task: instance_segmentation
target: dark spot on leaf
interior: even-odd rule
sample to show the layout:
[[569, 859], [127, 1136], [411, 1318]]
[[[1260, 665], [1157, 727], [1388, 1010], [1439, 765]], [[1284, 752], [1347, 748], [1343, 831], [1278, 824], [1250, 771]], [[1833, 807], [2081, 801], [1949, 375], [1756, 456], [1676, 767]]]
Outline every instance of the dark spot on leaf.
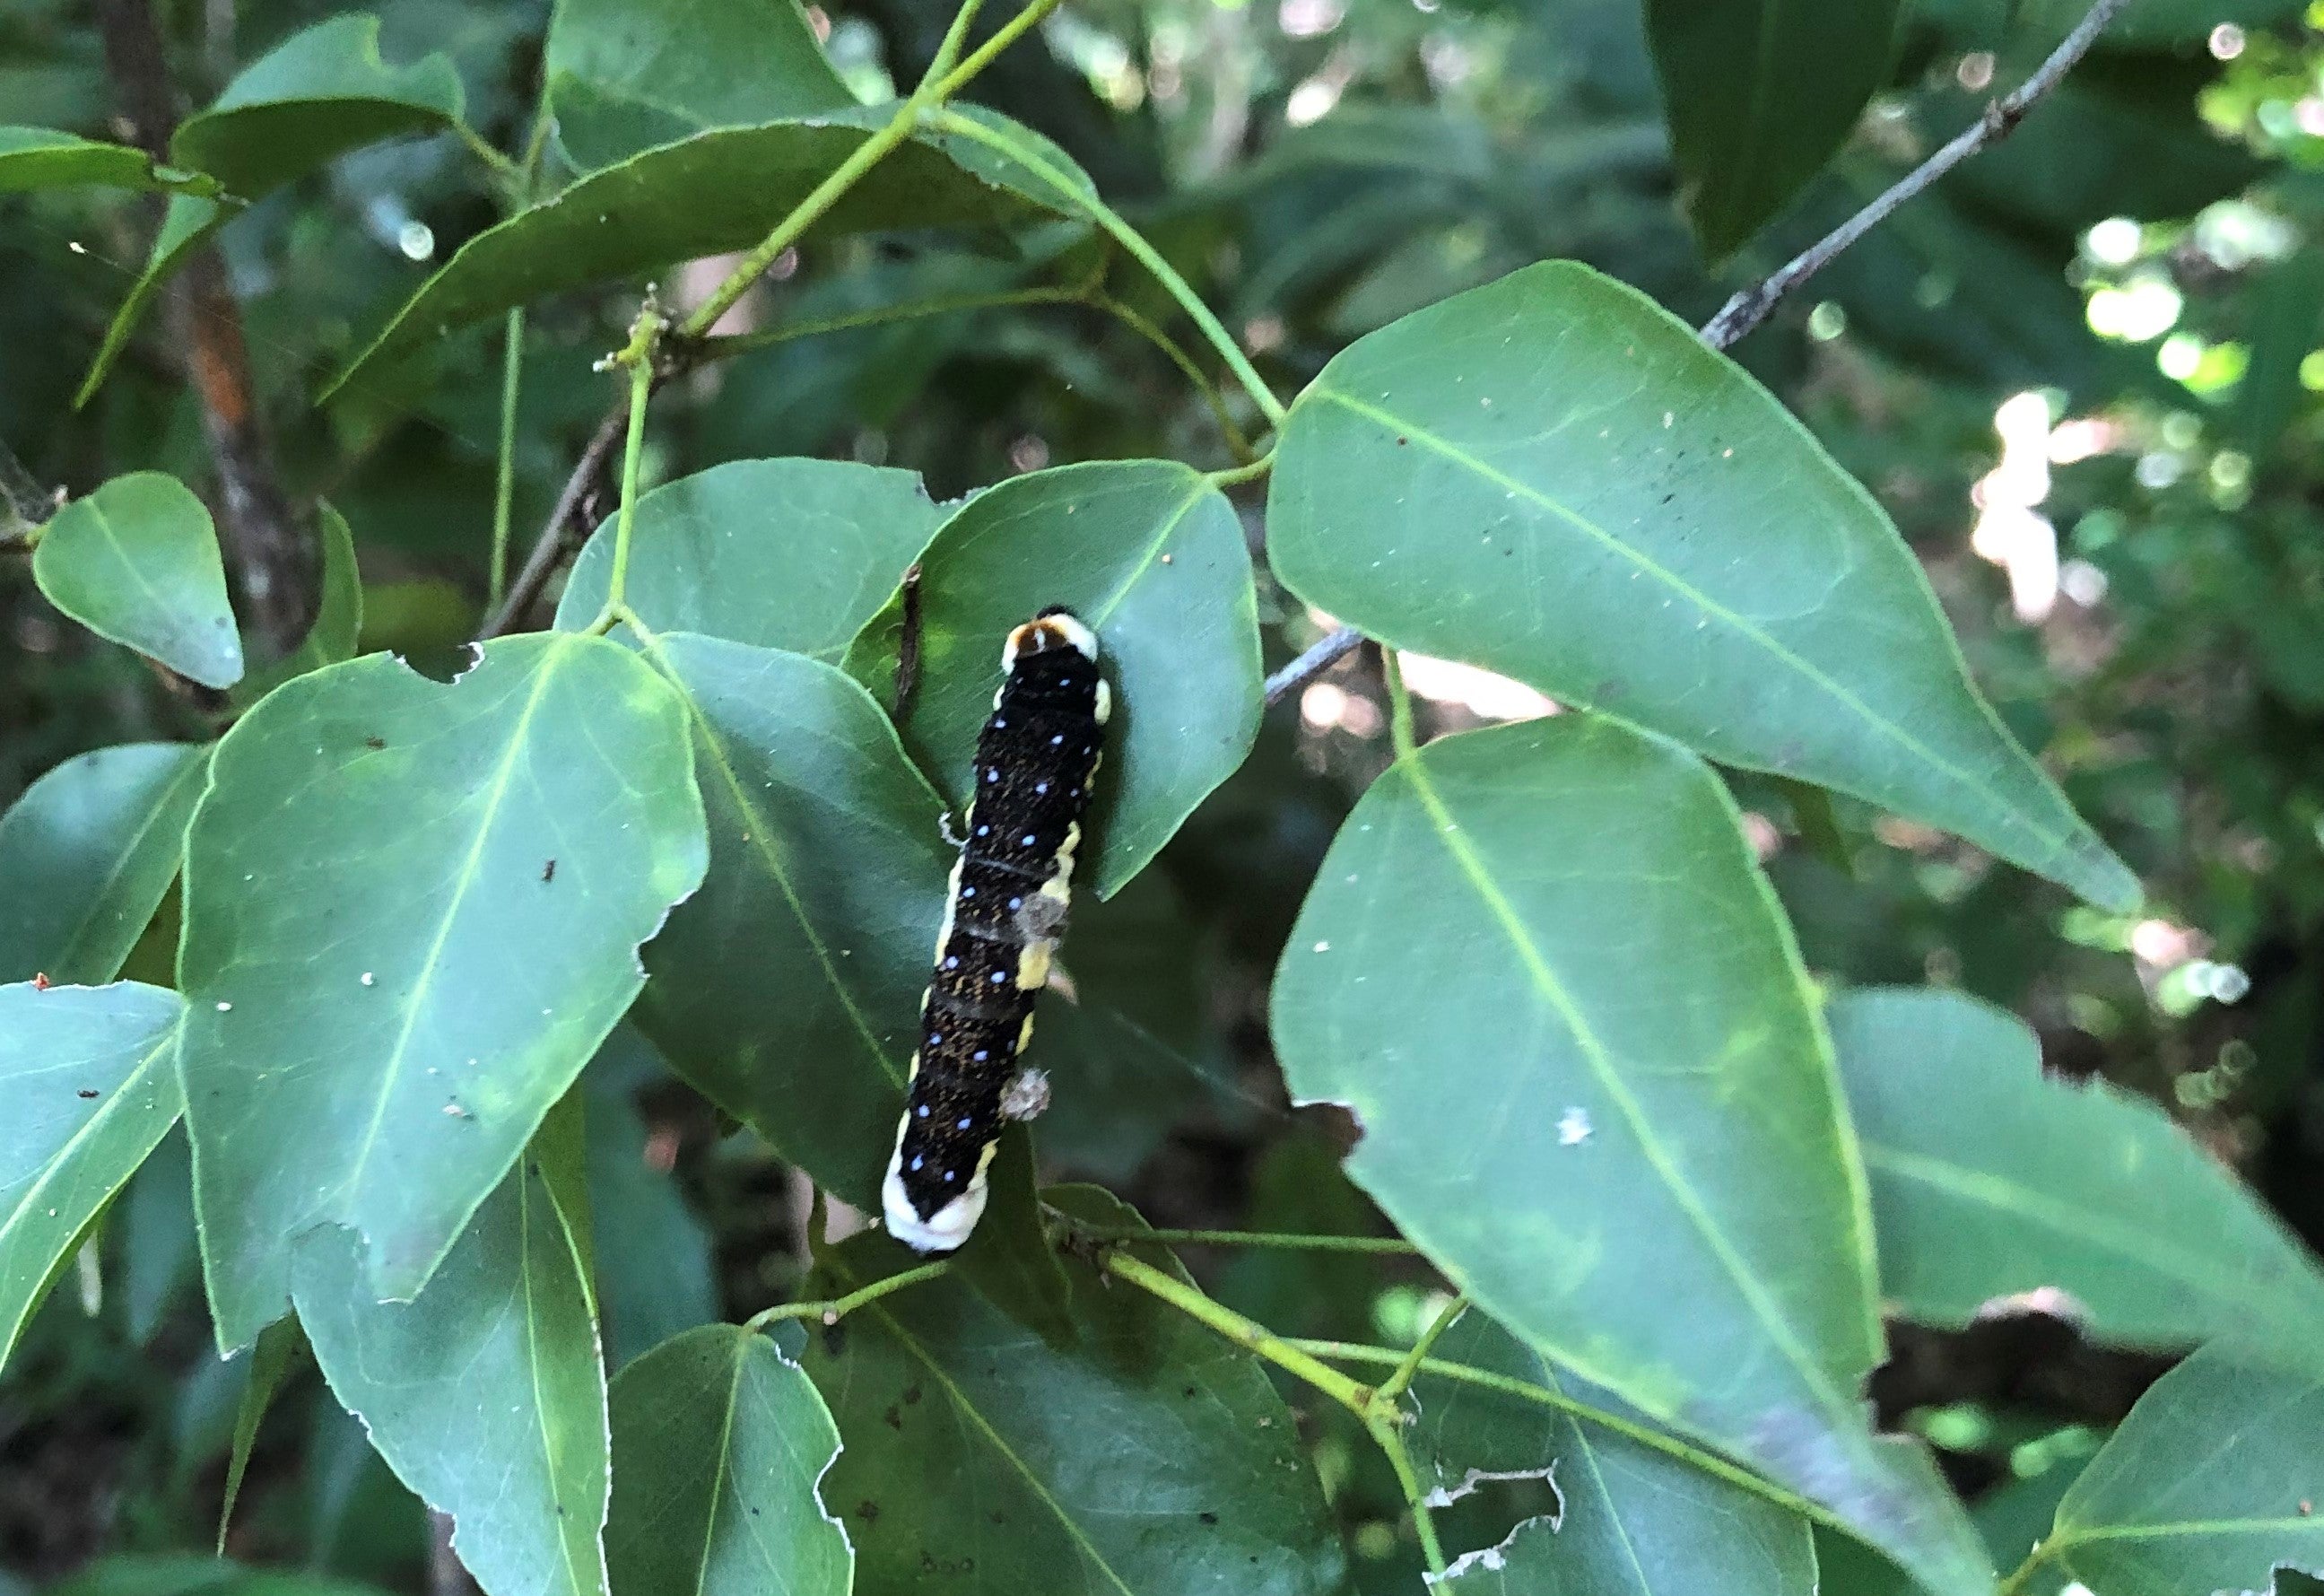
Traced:
[[1204, 1526], [1216, 1526], [1219, 1522], [1219, 1516], [1213, 1511], [1205, 1510], [1198, 1513], [1198, 1518]]
[[1183, 1395], [1188, 1398], [1194, 1398], [1198, 1393], [1198, 1388], [1193, 1385], [1188, 1385], [1184, 1388]]
[[78, 1093], [78, 1096], [83, 1100], [92, 1100], [99, 1096], [98, 1091], [95, 1089], [82, 1088]]
[[859, 1503], [856, 1509], [856, 1515], [868, 1524], [877, 1521], [881, 1511], [879, 1505], [872, 1499], [865, 1499]]
[[994, 1510], [988, 1515], [992, 1525], [999, 1526], [1003, 1525], [1006, 1521], [1003, 1514], [998, 1510]]
[[1406, 446], [1408, 442], [1408, 438], [1402, 436], [1398, 436], [1396, 439], [1396, 443], [1397, 447], [1403, 447]]
[[364, 741], [367, 747], [374, 750], [383, 750], [387, 744], [383, 739], [375, 735], [365, 736]]
[[882, 1415], [883, 1421], [892, 1428], [900, 1431], [902, 1427], [902, 1418], [898, 1406], [890, 1405]]
[[922, 1388], [916, 1384], [906, 1388], [901, 1398], [906, 1405], [917, 1405], [922, 1398]]
[[546, 861], [540, 877], [541, 881], [545, 883], [553, 881], [557, 867], [557, 860], [552, 857]]
[[834, 1323], [824, 1327], [822, 1338], [825, 1350], [827, 1355], [836, 1358], [841, 1355], [844, 1345], [845, 1334], [844, 1323]]

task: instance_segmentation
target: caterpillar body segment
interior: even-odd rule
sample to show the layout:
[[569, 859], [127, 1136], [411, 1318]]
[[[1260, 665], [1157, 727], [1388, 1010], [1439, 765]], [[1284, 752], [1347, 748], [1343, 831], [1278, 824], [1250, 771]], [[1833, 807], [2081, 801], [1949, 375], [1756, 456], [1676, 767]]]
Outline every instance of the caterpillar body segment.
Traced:
[[1098, 641], [1092, 630], [1064, 610], [1049, 610], [1011, 631], [1002, 653], [1004, 678], [978, 742], [972, 798], [922, 1010], [906, 1107], [881, 1191], [890, 1232], [921, 1253], [954, 1251], [969, 1238], [986, 1204], [988, 1170], [1009, 1112], [1047, 1095], [1013, 1090], [1032, 1031], [1034, 1001], [1047, 980], [1070, 902], [1070, 882], [1111, 702], [1097, 668]]

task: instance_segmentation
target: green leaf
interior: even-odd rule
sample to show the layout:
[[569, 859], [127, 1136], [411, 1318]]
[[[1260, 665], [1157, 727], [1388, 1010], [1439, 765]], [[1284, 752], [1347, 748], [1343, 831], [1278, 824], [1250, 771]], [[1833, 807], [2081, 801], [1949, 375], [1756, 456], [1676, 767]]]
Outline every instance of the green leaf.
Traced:
[[68, 761], [42, 777], [0, 819], [0, 981], [26, 980], [40, 973], [59, 984], [98, 984], [114, 979], [158, 908], [178, 870], [185, 824], [203, 787], [209, 754], [206, 747], [177, 743], [137, 743], [97, 750]]
[[107, 1227], [108, 1237], [118, 1235], [119, 1246], [107, 1289], [122, 1305], [124, 1323], [134, 1344], [150, 1346], [185, 1287], [197, 1273], [198, 1251], [192, 1207], [190, 1150], [180, 1127], [167, 1133], [139, 1167]]
[[291, 1240], [318, 1223], [352, 1226], [366, 1242], [368, 1290], [402, 1301], [416, 1294], [642, 983], [634, 950], [701, 879], [706, 847], [679, 702], [632, 652], [601, 639], [538, 633], [494, 641], [470, 672], [445, 686], [377, 655], [327, 668], [281, 687], [228, 732], [189, 833], [180, 983], [192, 1005], [185, 1061], [208, 1281], [221, 1347], [238, 1347], [281, 1312]]
[[1849, 138], [1873, 94], [1886, 83], [1895, 58], [1903, 0], [1846, 0], [1845, 4], [1803, 6], [1777, 0], [1646, 0], [1647, 26], [1680, 180], [1680, 199], [1704, 256], [1722, 262], [1782, 210]]
[[64, 132], [43, 128], [0, 125], [0, 193], [86, 185], [150, 190], [209, 190], [216, 186], [201, 174], [175, 172], [159, 168], [141, 149], [89, 141]]
[[818, 1487], [840, 1444], [839, 1432], [815, 1386], [765, 1336], [731, 1324], [698, 1328], [659, 1346], [623, 1371], [613, 1384], [612, 1418], [617, 1483], [606, 1537], [614, 1588], [622, 1596], [754, 1596], [779, 1590], [786, 1596], [844, 1596], [851, 1588], [853, 1557], [847, 1536], [825, 1509]]
[[1344, 1102], [1364, 1129], [1347, 1171], [1475, 1301], [1549, 1360], [1826, 1508], [1941, 1590], [1982, 1590], [1989, 1576], [1964, 1518], [1918, 1454], [1868, 1434], [1860, 1385], [1883, 1355], [1863, 1176], [1794, 947], [1720, 781], [1685, 751], [1615, 723], [1567, 715], [1442, 740], [1394, 764], [1357, 805], [1323, 864], [1277, 973], [1273, 1035], [1295, 1100]]
[[4, 1364], [26, 1324], [90, 1222], [134, 1173], [179, 1116], [181, 1101], [173, 1059], [182, 1004], [175, 992], [135, 983], [43, 989], [25, 983], [0, 987], [0, 1097], [9, 1107], [0, 1117], [0, 1364]]
[[542, 69], [560, 143], [583, 171], [606, 166], [650, 146], [666, 143], [709, 127], [750, 125], [851, 107], [855, 99], [827, 60], [798, 0], [679, 0], [644, 6], [632, 0], [558, 0], [549, 32]]
[[[952, 516], [921, 556], [919, 685], [903, 734], [925, 767], [964, 807], [977, 737], [1001, 678], [1001, 650], [1010, 631], [1045, 607], [1063, 604], [1096, 631], [1114, 701], [1089, 830], [1095, 847], [1080, 867], [1100, 897], [1110, 897], [1143, 868], [1200, 802], [1243, 761], [1258, 732], [1262, 680], [1250, 560], [1240, 517], [1202, 474], [1172, 461], [1119, 461], [1065, 466], [1012, 477], [973, 499]], [[860, 678], [882, 686], [893, 678], [899, 631], [895, 606], [851, 649], [847, 667]]]
[[[945, 513], [928, 498], [916, 473], [841, 461], [783, 458], [731, 462], [664, 484], [641, 496], [635, 505], [625, 597], [632, 609], [655, 632], [690, 632], [833, 661], [896, 591], [905, 572], [936, 532]], [[613, 525], [608, 520], [577, 556], [558, 611], [558, 626], [584, 630], [602, 608], [611, 567]]]
[[[1064, 1351], [1032, 1338], [954, 1279], [941, 1279], [884, 1297], [807, 1338], [801, 1361], [832, 1406], [844, 1445], [822, 1492], [856, 1544], [861, 1590], [886, 1592], [939, 1577], [962, 1592], [1236, 1591], [1240, 1596], [1338, 1591], [1342, 1575], [1339, 1548], [1294, 1420], [1255, 1358], [1141, 1292], [1107, 1283], [1082, 1259], [1065, 1259], [1079, 1338]], [[861, 1235], [825, 1255], [826, 1285], [841, 1292], [896, 1271], [909, 1257], [885, 1236]], [[1135, 1216], [1100, 1193], [1052, 1193], [1053, 1200], [1096, 1222], [1120, 1222]]]
[[235, 194], [252, 198], [306, 174], [351, 148], [406, 134], [436, 131], [460, 121], [463, 106], [461, 81], [448, 56], [430, 54], [405, 66], [390, 66], [380, 55], [378, 18], [352, 13], [328, 19], [296, 33], [240, 72], [208, 107], [180, 124], [171, 143], [174, 161], [216, 176]]
[[2298, 1366], [2319, 1368], [2316, 1326], [2324, 1321], [2324, 1271], [2270, 1212], [2153, 1105], [2098, 1081], [2076, 1085], [2043, 1074], [2038, 1039], [2015, 1018], [1956, 992], [1888, 991], [1849, 993], [1831, 1005], [1828, 1016], [1872, 1185], [1884, 1294], [1906, 1316], [1949, 1327], [1967, 1325], [1988, 1302], [2048, 1287], [2070, 1295], [2084, 1329], [2098, 1342], [2167, 1350], [2226, 1337], [2264, 1348]]
[[2112, 909], [2135, 904], [2138, 887], [1978, 696], [1921, 568], [1877, 504], [1763, 389], [1639, 293], [1571, 263], [1545, 263], [1406, 318], [1342, 352], [1298, 399], [1285, 429], [1271, 487], [1268, 557], [1297, 596], [1389, 643], [1466, 660], [1512, 675], [1563, 700], [1620, 715], [1727, 763], [1806, 779], [1946, 828]]
[[2106, 1596], [2166, 1596], [2187, 1591], [2264, 1591], [2279, 1568], [2324, 1575], [2324, 1374], [2294, 1375], [2245, 1362], [2226, 1349], [2207, 1346], [2151, 1388], [2060, 1502], [2052, 1532], [2035, 1551], [2035, 1558]]
[[[836, 110], [816, 118], [779, 121], [754, 127], [709, 131], [652, 149], [596, 173], [470, 240], [406, 302], [351, 365], [330, 382], [326, 398], [380, 363], [407, 356], [457, 328], [556, 293], [702, 256], [751, 248], [894, 115], [893, 106]], [[926, 129], [875, 166], [819, 224], [816, 236], [899, 226], [933, 228], [1004, 224], [1055, 213], [1069, 202], [1048, 183], [957, 134]], [[1037, 135], [1006, 124], [1053, 163], [1071, 169], [1071, 161]], [[981, 119], [1001, 125], [1006, 120], [980, 111]]]
[[1030, 1127], [1019, 1123], [1004, 1127], [989, 1174], [990, 1202], [984, 1215], [964, 1246], [953, 1255], [952, 1272], [1006, 1316], [1034, 1330], [1053, 1346], [1068, 1347], [1077, 1332], [1072, 1313], [1071, 1289], [1046, 1232]]
[[[1812, 1596], [1817, 1570], [1808, 1521], [1795, 1511], [1641, 1442], [1520, 1398], [1425, 1373], [1412, 1387], [1419, 1418], [1410, 1440], [1425, 1482], [1454, 1499], [1485, 1478], [1548, 1477], [1558, 1492], [1554, 1578], [1537, 1572], [1550, 1539], [1548, 1520], [1528, 1520], [1500, 1547], [1477, 1554], [1452, 1588], [1495, 1594], [1574, 1587], [1599, 1596], [1663, 1596], [1666, 1592], [1718, 1591], [1724, 1596]], [[1537, 1356], [1473, 1309], [1439, 1340], [1434, 1356], [1557, 1391], [1562, 1388]]]
[[174, 477], [152, 471], [112, 478], [87, 497], [68, 504], [48, 522], [33, 553], [33, 573], [42, 591], [58, 609], [100, 635], [147, 655], [181, 675], [208, 687], [225, 689], [241, 678], [244, 663], [214, 525], [203, 503]]
[[260, 1426], [283, 1381], [297, 1370], [308, 1355], [307, 1341], [296, 1319], [286, 1318], [268, 1326], [257, 1340], [235, 1420], [218, 1520], [217, 1545], [218, 1554], [224, 1556], [227, 1535]]
[[415, 1301], [378, 1303], [355, 1239], [341, 1230], [311, 1232], [296, 1246], [296, 1306], [327, 1382], [341, 1403], [362, 1419], [380, 1453], [411, 1490], [455, 1519], [454, 1549], [489, 1596], [587, 1596], [607, 1590], [600, 1532], [606, 1517], [610, 1467], [605, 1386], [581, 1253], [535, 1158], [528, 1156], [482, 1206]]
[[676, 911], [645, 955], [651, 974], [634, 1018], [680, 1075], [848, 1203], [876, 1212], [880, 1178], [903, 1104], [905, 1074], [954, 858], [940, 832], [940, 801], [906, 759], [891, 727], [861, 686], [833, 667], [792, 655], [685, 633], [654, 639], [650, 656], [684, 697], [708, 822], [710, 863], [702, 890]]
[[183, 193], [171, 196], [145, 264], [106, 328], [98, 350], [73, 401], [77, 409], [85, 406], [94, 395], [162, 286], [235, 213], [215, 199]]
[[301, 643], [285, 658], [254, 670], [237, 686], [236, 697], [243, 706], [254, 704], [284, 682], [331, 664], [342, 663], [356, 655], [363, 622], [364, 595], [351, 531], [343, 517], [327, 502], [318, 505], [317, 516], [322, 548], [321, 595], [318, 614]]
[[607, 1364], [616, 1371], [664, 1341], [719, 1317], [710, 1233], [688, 1206], [666, 1165], [650, 1160], [649, 1133], [632, 1095], [642, 1084], [667, 1078], [665, 1065], [633, 1026], [617, 1025], [582, 1078], [587, 1092], [585, 1137], [590, 1213]]

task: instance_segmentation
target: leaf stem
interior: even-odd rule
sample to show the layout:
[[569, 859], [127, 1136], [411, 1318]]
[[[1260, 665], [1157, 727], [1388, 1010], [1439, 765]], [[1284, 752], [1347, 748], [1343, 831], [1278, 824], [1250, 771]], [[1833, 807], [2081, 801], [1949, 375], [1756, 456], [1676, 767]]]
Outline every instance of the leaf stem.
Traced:
[[1448, 1572], [1448, 1565], [1435, 1532], [1426, 1493], [1413, 1467], [1397, 1429], [1402, 1420], [1391, 1409], [1376, 1409], [1365, 1416], [1365, 1427], [1385, 1454], [1412, 1512], [1416, 1530], [1429, 1572], [1440, 1577]]
[[501, 411], [487, 605], [488, 612], [500, 609], [505, 592], [513, 493], [516, 418], [521, 385], [526, 312], [521, 306], [506, 312]]
[[1470, 1299], [1463, 1294], [1455, 1296], [1439, 1314], [1376, 1392], [1382, 1402], [1395, 1402], [1400, 1398], [1439, 1340], [1462, 1315], [1470, 1305]]
[[1389, 702], [1392, 746], [1398, 760], [1416, 758], [1419, 748], [1416, 737], [1410, 697], [1402, 675], [1397, 650], [1384, 648], [1381, 651], [1386, 688]]
[[503, 181], [513, 189], [523, 180], [523, 172], [519, 163], [499, 151], [479, 133], [463, 122], [456, 119], [449, 125], [465, 145]]
[[848, 1294], [835, 1298], [779, 1304], [763, 1310], [745, 1322], [743, 1328], [755, 1333], [778, 1321], [798, 1319], [816, 1319], [827, 1325], [837, 1322], [850, 1312], [891, 1294], [945, 1275], [951, 1267], [949, 1259], [937, 1259], [878, 1280]]
[[1254, 481], [1267, 475], [1274, 465], [1274, 449], [1269, 449], [1267, 453], [1234, 467], [1206, 473], [1209, 481], [1214, 485], [1222, 487]]
[[641, 313], [630, 347], [613, 359], [629, 367], [631, 385], [614, 545], [605, 602], [588, 629], [591, 635], [604, 635], [626, 611], [625, 590], [645, 419], [654, 375], [653, 346], [661, 327], [659, 316], [650, 308]]
[[951, 22], [918, 87], [921, 92], [942, 81], [952, 70], [959, 57], [971, 25], [984, 0], [964, 0]]
[[998, 152], [1042, 180], [1084, 211], [1160, 282], [1205, 336], [1270, 424], [1280, 429], [1288, 413], [1205, 303], [1142, 235], [1094, 193], [1078, 187], [1046, 158], [1001, 132], [954, 112], [938, 112], [936, 121], [944, 129]]

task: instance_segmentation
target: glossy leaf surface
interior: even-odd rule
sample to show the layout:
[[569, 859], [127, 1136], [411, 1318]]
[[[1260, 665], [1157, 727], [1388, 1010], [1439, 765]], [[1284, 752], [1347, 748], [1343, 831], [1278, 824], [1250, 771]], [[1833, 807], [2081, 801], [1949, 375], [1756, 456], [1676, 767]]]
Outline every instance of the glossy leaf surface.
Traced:
[[550, 633], [501, 639], [456, 683], [438, 684], [381, 655], [334, 666], [284, 685], [238, 723], [218, 747], [210, 789], [189, 829], [180, 982], [193, 1006], [185, 1065], [209, 1293], [222, 1347], [238, 1347], [281, 1311], [290, 1241], [317, 1224], [347, 1225], [362, 1233], [374, 1296], [414, 1296], [643, 982], [635, 950], [701, 879], [705, 844], [680, 704], [632, 653], [604, 640]]
[[244, 668], [215, 529], [204, 503], [175, 478], [161, 473], [142, 472], [111, 479], [88, 496], [67, 504], [47, 524], [33, 554], [33, 572], [42, 592], [57, 608], [102, 636], [136, 650], [204, 686], [223, 689], [239, 679]]
[[1978, 697], [1920, 567], [1877, 504], [1769, 394], [1643, 296], [1582, 266], [1550, 262], [1417, 312], [1342, 351], [1301, 396], [1284, 435], [1270, 495], [1269, 559], [1298, 596], [1390, 643], [1478, 663], [1672, 736], [1715, 760], [1827, 785], [1956, 833], [2111, 908], [2135, 904], [2138, 888]]

